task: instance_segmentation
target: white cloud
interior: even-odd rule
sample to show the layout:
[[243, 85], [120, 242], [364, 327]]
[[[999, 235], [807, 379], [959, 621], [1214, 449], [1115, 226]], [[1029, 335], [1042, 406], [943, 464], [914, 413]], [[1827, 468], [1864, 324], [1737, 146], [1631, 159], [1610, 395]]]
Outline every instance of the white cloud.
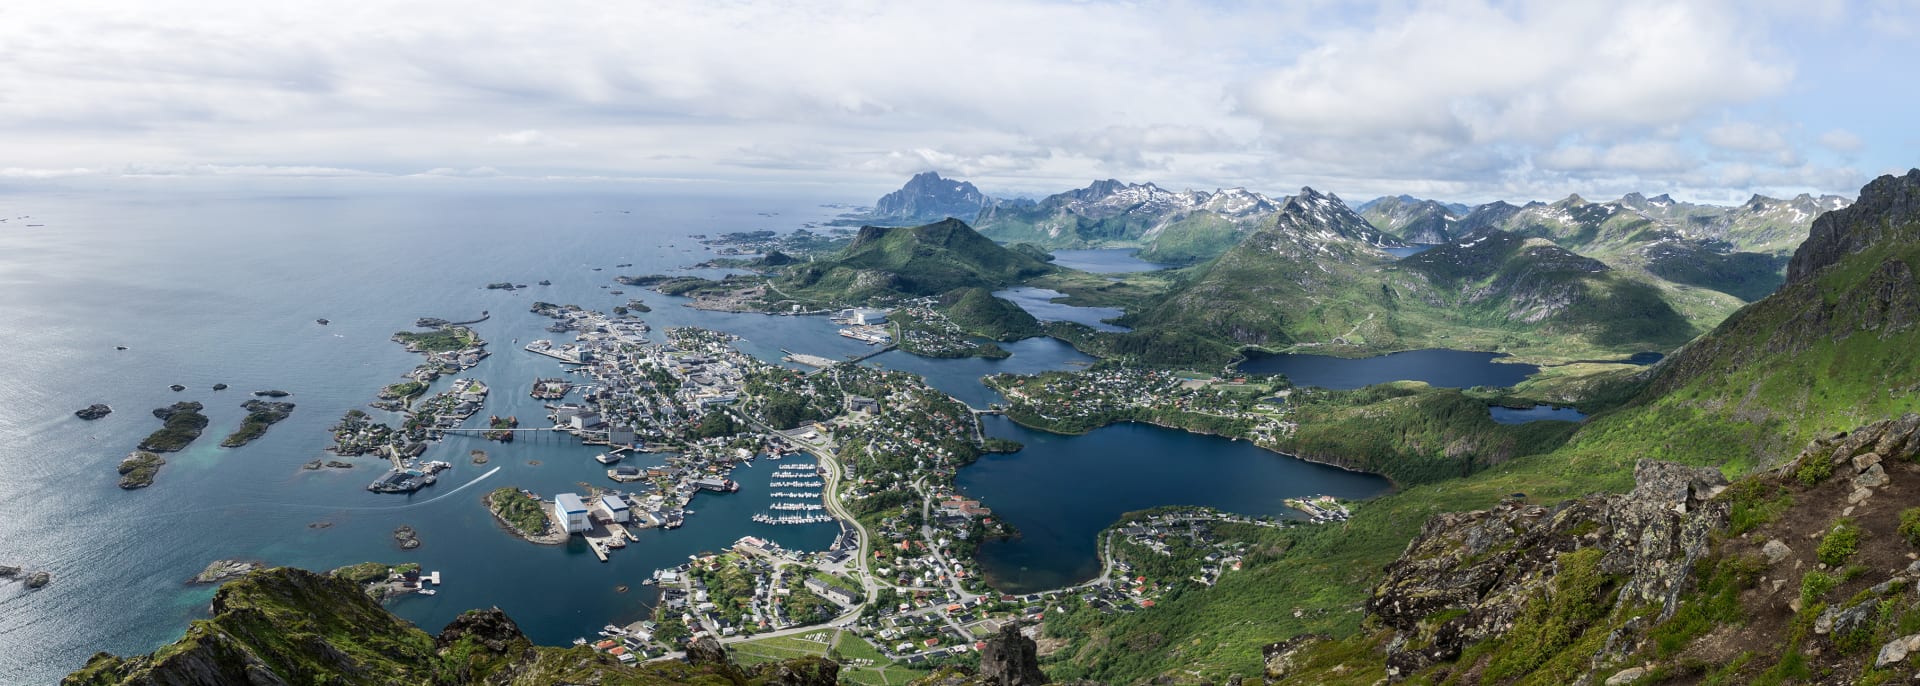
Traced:
[[577, 147], [574, 143], [568, 142], [536, 129], [527, 129], [508, 133], [495, 134], [486, 138], [489, 144], [525, 147]]
[[1368, 30], [1337, 32], [1296, 62], [1249, 84], [1242, 94], [1242, 106], [1278, 134], [1355, 137], [1424, 135], [1457, 142], [1550, 141], [1571, 133], [1595, 130], [1634, 130], [1671, 124], [1728, 104], [1746, 102], [1781, 91], [1792, 76], [1792, 68], [1757, 52], [1739, 15], [1712, 4], [1532, 2], [1497, 7], [1478, 0], [1426, 3], [1402, 17], [1386, 17]]
[[1781, 128], [1765, 126], [1751, 122], [1727, 122], [1711, 128], [1706, 131], [1704, 139], [1708, 144], [1727, 150], [1757, 153], [1775, 153], [1791, 148]]
[[1834, 129], [1821, 134], [1817, 139], [1820, 145], [1839, 153], [1848, 154], [1858, 152], [1864, 147], [1864, 143], [1859, 136], [1845, 129]]
[[1652, 171], [1675, 171], [1693, 167], [1696, 161], [1669, 142], [1646, 141], [1600, 147], [1577, 145], [1562, 146], [1548, 151], [1535, 158], [1542, 168], [1560, 171], [1591, 171], [1595, 170], [1647, 172]]
[[[536, 5], [425, 0], [414, 2], [259, 3], [242, 0], [94, 0], [10, 4], [0, 27], [0, 147], [15, 179], [63, 176], [367, 176], [518, 179], [701, 179], [884, 186], [925, 168], [974, 177], [983, 187], [1043, 191], [1111, 176], [1178, 186], [1242, 185], [1278, 193], [1307, 184], [1348, 194], [1430, 190], [1469, 200], [1589, 184], [1680, 185], [1730, 162], [1756, 169], [1801, 170], [1792, 132], [1827, 130], [1838, 122], [1802, 122], [1767, 106], [1798, 94], [1796, 45], [1770, 34], [1859, 20], [1839, 3], [1624, 0], [1387, 0], [1366, 8], [1340, 2], [1224, 5], [1188, 0], [1112, 4], [1010, 0], [938, 4], [883, 1], [619, 4], [556, 0]], [[1846, 154], [1847, 141], [1830, 133], [1820, 144]]]

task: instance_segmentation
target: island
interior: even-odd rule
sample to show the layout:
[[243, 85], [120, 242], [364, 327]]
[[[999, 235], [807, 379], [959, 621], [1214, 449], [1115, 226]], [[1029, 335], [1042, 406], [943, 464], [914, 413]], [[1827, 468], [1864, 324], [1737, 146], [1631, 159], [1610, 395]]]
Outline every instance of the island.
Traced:
[[182, 401], [169, 407], [152, 410], [153, 415], [165, 423], [164, 427], [152, 433], [138, 445], [140, 450], [154, 452], [174, 452], [182, 449], [199, 437], [210, 421], [199, 411], [204, 408], [200, 402]]
[[218, 584], [234, 579], [242, 577], [250, 572], [267, 567], [264, 563], [252, 560], [230, 559], [223, 559], [212, 562], [202, 571], [189, 580], [188, 583], [201, 585]]
[[396, 544], [403, 550], [412, 550], [420, 547], [421, 543], [418, 537], [417, 531], [409, 525], [403, 525], [396, 528], [393, 533], [393, 538]]
[[51, 580], [51, 574], [45, 571], [27, 570], [13, 566], [0, 566], [0, 580], [21, 580], [28, 590], [37, 590], [49, 584]]
[[180, 392], [186, 390], [187, 387], [181, 384], [176, 383], [169, 386], [170, 389], [175, 392]]
[[290, 392], [274, 389], [276, 390], [265, 390], [253, 392], [253, 395], [260, 397], [280, 398], [290, 396]]
[[521, 539], [534, 543], [552, 545], [564, 543], [569, 537], [568, 533], [553, 526], [548, 513], [550, 508], [540, 499], [516, 487], [503, 487], [487, 494], [484, 498], [486, 505], [502, 527]]
[[295, 407], [295, 403], [281, 402], [273, 402], [255, 399], [246, 401], [241, 406], [249, 412], [241, 426], [223, 440], [220, 446], [232, 448], [244, 446], [264, 434], [270, 426], [288, 417]]
[[111, 414], [112, 410], [108, 405], [96, 403], [80, 410], [75, 411], [74, 414], [81, 419], [90, 421], [99, 419]]
[[118, 487], [128, 490], [143, 488], [151, 485], [160, 466], [166, 464], [165, 459], [153, 452], [135, 451], [120, 462], [117, 469], [121, 477]]
[[224, 383], [217, 383], [212, 385], [212, 390], [217, 391], [221, 391], [225, 390], [230, 387]]

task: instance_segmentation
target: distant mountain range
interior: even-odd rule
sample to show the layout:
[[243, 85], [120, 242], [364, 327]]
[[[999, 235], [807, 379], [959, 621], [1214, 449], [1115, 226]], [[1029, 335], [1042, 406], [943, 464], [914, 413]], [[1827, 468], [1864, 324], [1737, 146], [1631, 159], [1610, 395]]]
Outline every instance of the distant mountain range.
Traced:
[[[1616, 269], [1644, 272], [1665, 281], [1720, 291], [1750, 302], [1770, 292], [1781, 283], [1788, 254], [1800, 242], [1815, 215], [1848, 205], [1846, 197], [1801, 195], [1785, 200], [1756, 195], [1741, 205], [1721, 206], [1674, 201], [1670, 196], [1630, 193], [1617, 200], [1595, 203], [1575, 195], [1550, 203], [1535, 201], [1518, 206], [1501, 200], [1473, 207], [1405, 195], [1376, 198], [1357, 207], [1359, 217], [1388, 238], [1377, 243], [1449, 244], [1492, 230], [1547, 239], [1574, 253], [1597, 259]], [[1272, 221], [1289, 199], [1276, 199], [1243, 188], [1171, 191], [1149, 183], [1130, 183], [1109, 179], [1033, 201], [993, 199], [969, 184], [927, 172], [914, 176], [904, 187], [882, 198], [870, 218], [880, 223], [913, 224], [950, 216], [969, 222], [985, 236], [1004, 243], [1027, 242], [1047, 249], [1121, 247], [1139, 248], [1142, 259], [1176, 265], [1200, 263], [1217, 258]]]

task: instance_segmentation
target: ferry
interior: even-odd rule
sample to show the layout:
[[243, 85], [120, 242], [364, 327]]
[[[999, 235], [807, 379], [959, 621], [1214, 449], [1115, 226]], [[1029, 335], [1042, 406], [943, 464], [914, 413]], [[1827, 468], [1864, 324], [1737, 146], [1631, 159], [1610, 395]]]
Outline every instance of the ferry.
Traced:
[[620, 461], [623, 456], [616, 453], [601, 453], [595, 457], [595, 460], [602, 464], [612, 464]]

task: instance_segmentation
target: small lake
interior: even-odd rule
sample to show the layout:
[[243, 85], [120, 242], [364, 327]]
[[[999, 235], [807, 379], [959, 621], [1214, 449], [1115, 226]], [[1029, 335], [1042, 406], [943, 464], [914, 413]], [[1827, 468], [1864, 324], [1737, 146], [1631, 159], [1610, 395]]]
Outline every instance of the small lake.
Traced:
[[1511, 387], [1540, 370], [1534, 365], [1499, 361], [1506, 354], [1438, 349], [1425, 349], [1357, 359], [1307, 354], [1287, 354], [1260, 356], [1241, 363], [1238, 368], [1253, 373], [1286, 375], [1295, 385], [1340, 390], [1402, 380], [1422, 381], [1437, 387], [1461, 388], [1477, 386]]
[[1537, 405], [1522, 409], [1499, 406], [1489, 407], [1491, 417], [1495, 422], [1503, 424], [1520, 424], [1538, 421], [1561, 421], [1578, 422], [1584, 420], [1587, 415], [1571, 407], [1556, 407], [1548, 405]]
[[1170, 268], [1171, 265], [1150, 262], [1137, 257], [1139, 249], [1103, 249], [1056, 250], [1051, 253], [1054, 258], [1053, 264], [1090, 273], [1123, 273], [1153, 271]]
[[1066, 297], [1064, 293], [1048, 289], [1024, 286], [995, 292], [992, 294], [1013, 302], [1041, 321], [1062, 321], [1079, 323], [1100, 331], [1115, 332], [1128, 332], [1129, 328], [1103, 322], [1123, 315], [1124, 311], [1118, 308], [1088, 307], [1074, 306], [1055, 302], [1056, 299]]
[[998, 591], [1020, 593], [1075, 584], [1098, 576], [1101, 566], [1096, 549], [1096, 535], [1126, 512], [1168, 505], [1200, 505], [1248, 515], [1298, 515], [1283, 504], [1284, 498], [1325, 494], [1347, 499], [1363, 499], [1386, 492], [1391, 486], [1383, 477], [1342, 470], [1261, 449], [1248, 442], [1139, 424], [1117, 424], [1074, 437], [1027, 429], [1001, 416], [983, 417], [989, 435], [1019, 441], [1026, 447], [1016, 453], [986, 456], [958, 473], [957, 486], [1020, 530], [1019, 538], [983, 543], [978, 558], [987, 581]]
[[1382, 247], [1381, 250], [1397, 258], [1405, 258], [1425, 251], [1438, 246], [1433, 244], [1415, 244], [1407, 247], [1393, 248]]

